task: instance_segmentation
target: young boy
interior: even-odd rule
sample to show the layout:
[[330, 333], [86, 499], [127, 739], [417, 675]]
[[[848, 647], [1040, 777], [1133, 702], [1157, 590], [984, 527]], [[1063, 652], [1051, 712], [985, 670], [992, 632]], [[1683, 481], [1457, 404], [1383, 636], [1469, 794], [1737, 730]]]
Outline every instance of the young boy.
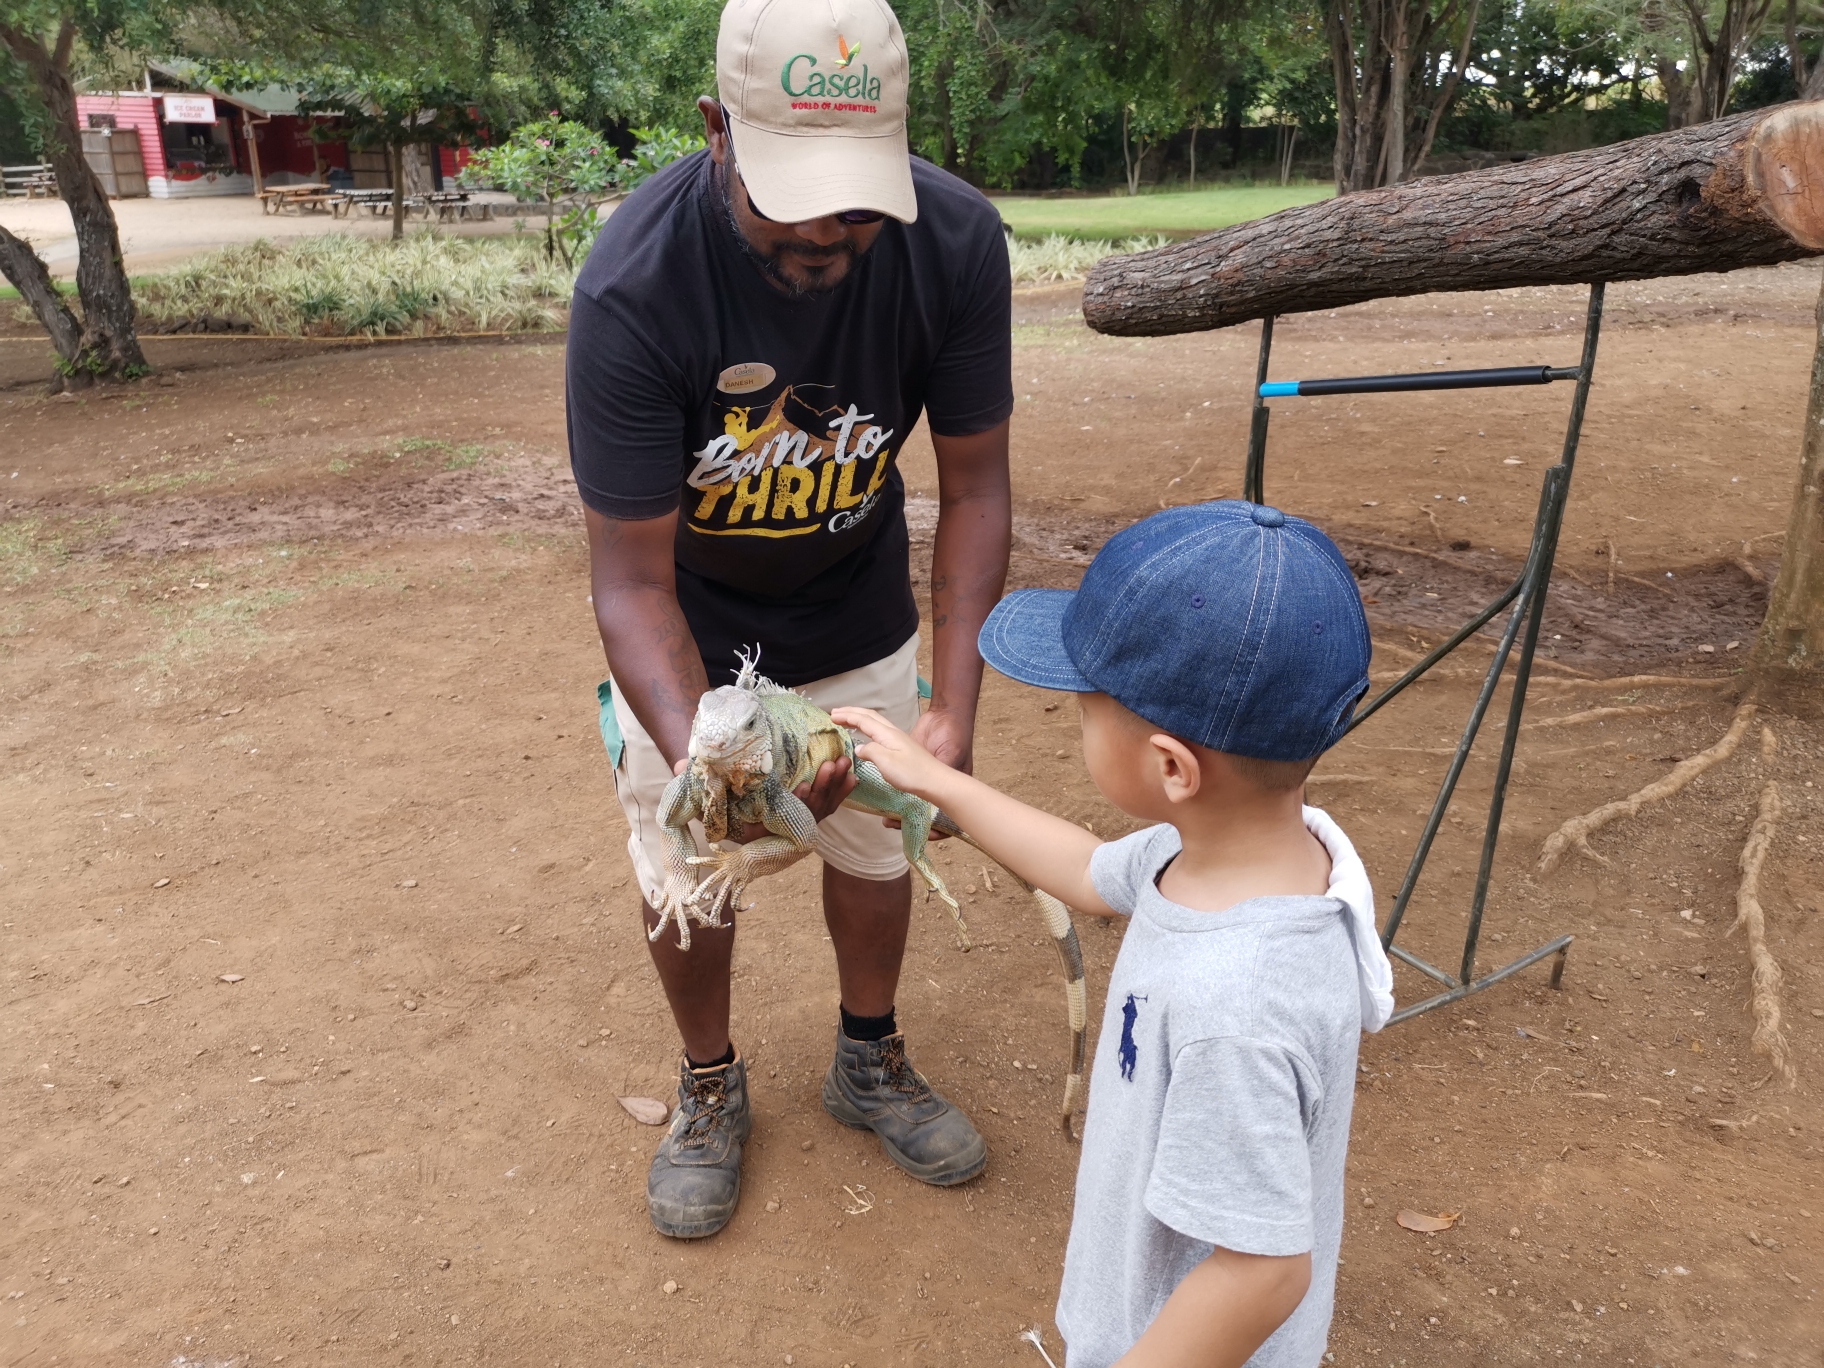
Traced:
[[1324, 1356], [1342, 1223], [1345, 1158], [1360, 1030], [1379, 1030], [1392, 1011], [1391, 969], [1376, 936], [1369, 880], [1347, 837], [1321, 810], [1302, 806], [1302, 784], [1317, 758], [1339, 739], [1366, 687], [1370, 641], [1359, 595], [1342, 554], [1316, 527], [1271, 508], [1229, 500], [1162, 512], [1112, 537], [1075, 591], [1018, 591], [995, 608], [979, 638], [984, 659], [1014, 680], [1079, 694], [1085, 765], [1100, 791], [1122, 810], [1153, 825], [1107, 844], [1069, 822], [1024, 805], [935, 760], [876, 712], [840, 708], [833, 716], [870, 738], [858, 753], [896, 785], [936, 802], [1001, 862], [1079, 911], [1132, 918], [1111, 977], [1089, 1098], [1075, 1206], [1057, 1315], [1072, 1368], [1175, 1365], [1315, 1368]]

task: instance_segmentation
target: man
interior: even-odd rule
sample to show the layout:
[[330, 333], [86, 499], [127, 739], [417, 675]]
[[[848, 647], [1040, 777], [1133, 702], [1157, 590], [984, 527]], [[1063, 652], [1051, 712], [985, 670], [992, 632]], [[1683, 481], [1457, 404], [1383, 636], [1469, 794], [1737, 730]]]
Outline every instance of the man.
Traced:
[[[982, 667], [975, 636], [1004, 586], [1009, 546], [1010, 278], [998, 213], [971, 187], [907, 154], [907, 57], [899, 24], [883, 0], [731, 0], [720, 19], [717, 100], [701, 100], [709, 148], [657, 174], [616, 210], [579, 278], [570, 327], [567, 408], [573, 468], [586, 510], [596, 617], [613, 678], [610, 700], [625, 742], [614, 771], [650, 931], [662, 884], [657, 809], [664, 787], [685, 762], [691, 721], [702, 692], [733, 679], [738, 647], [759, 647], [763, 672], [829, 706], [877, 707], [952, 766], [968, 770]], [[986, 1166], [986, 1145], [971, 1123], [911, 1066], [893, 1008], [910, 915], [910, 878], [896, 830], [838, 805], [854, 783], [839, 762], [798, 791], [820, 822], [824, 913], [838, 965], [842, 1015], [822, 1103], [839, 1122], [875, 1131], [893, 1162], [930, 1184], [963, 1183]], [[733, 1216], [751, 1113], [744, 1062], [728, 1036], [732, 927], [697, 932], [686, 952], [668, 934], [650, 949], [684, 1044], [678, 1111], [649, 1169], [649, 1213], [659, 1232], [684, 1239], [713, 1235]], [[933, 673], [930, 710], [918, 714], [918, 610], [911, 591], [899, 451], [923, 410], [939, 465], [940, 506], [932, 576]]]

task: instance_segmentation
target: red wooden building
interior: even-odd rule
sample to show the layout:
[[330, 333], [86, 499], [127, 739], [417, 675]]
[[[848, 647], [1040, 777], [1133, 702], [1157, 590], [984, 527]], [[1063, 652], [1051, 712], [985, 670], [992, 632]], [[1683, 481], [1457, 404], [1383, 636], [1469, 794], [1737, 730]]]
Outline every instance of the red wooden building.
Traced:
[[[356, 151], [333, 137], [338, 119], [298, 114], [296, 92], [280, 86], [228, 94], [197, 80], [191, 63], [148, 63], [141, 89], [78, 94], [76, 107], [89, 160], [100, 172], [104, 161], [116, 168], [130, 168], [134, 140], [143, 170], [144, 191], [129, 173], [103, 179], [111, 194], [146, 193], [158, 198], [254, 194], [264, 187], [317, 182], [355, 188], [389, 188], [392, 182], [384, 151]], [[426, 148], [423, 163], [433, 189], [439, 189], [468, 161], [468, 149]]]

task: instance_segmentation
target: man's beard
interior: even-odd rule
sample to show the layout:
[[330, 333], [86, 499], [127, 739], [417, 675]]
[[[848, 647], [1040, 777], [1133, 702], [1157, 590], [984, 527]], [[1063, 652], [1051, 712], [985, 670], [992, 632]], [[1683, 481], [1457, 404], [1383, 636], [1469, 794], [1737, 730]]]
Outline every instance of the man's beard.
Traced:
[[[727, 167], [717, 167], [716, 172], [721, 182], [721, 200], [729, 230], [742, 251], [765, 275], [796, 299], [829, 293], [846, 280], [860, 254], [853, 243], [846, 239], [828, 248], [800, 248], [792, 244], [782, 244], [769, 255], [755, 246], [741, 229], [732, 198], [732, 180]], [[835, 274], [835, 262], [816, 269], [826, 274], [825, 278], [808, 283], [790, 277], [780, 267], [779, 258], [789, 255], [827, 255], [831, 253], [846, 254], [850, 259], [846, 269]]]

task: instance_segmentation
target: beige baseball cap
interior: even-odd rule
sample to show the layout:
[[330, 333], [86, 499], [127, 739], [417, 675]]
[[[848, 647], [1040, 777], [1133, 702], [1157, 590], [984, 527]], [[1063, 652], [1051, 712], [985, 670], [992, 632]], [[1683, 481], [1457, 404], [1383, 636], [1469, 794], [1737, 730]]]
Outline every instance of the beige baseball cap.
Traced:
[[874, 210], [908, 223], [917, 218], [917, 202], [910, 169], [906, 128], [908, 61], [901, 25], [884, 0], [729, 0], [721, 15], [717, 47], [718, 94], [729, 116], [735, 157], [751, 199], [766, 217], [783, 222], [800, 222], [848, 210]]

